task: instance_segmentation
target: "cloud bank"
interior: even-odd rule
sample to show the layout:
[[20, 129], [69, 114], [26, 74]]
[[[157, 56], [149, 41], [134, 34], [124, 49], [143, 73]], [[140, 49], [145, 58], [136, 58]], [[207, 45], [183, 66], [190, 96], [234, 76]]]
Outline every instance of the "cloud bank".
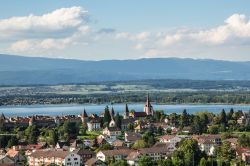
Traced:
[[[88, 11], [79, 6], [74, 7], [58, 9], [42, 15], [37, 15], [31, 14], [27, 16], [12, 17], [0, 20], [0, 41], [5, 44], [0, 45], [0, 50], [7, 53], [13, 54], [30, 55], [34, 56], [38, 55], [42, 55], [50, 57], [53, 54], [62, 54], [61, 56], [66, 58], [89, 59], [134, 59], [144, 57], [179, 57], [202, 58], [237, 60], [250, 60], [248, 53], [250, 50], [250, 20], [243, 14], [234, 14], [230, 16], [220, 25], [210, 28], [197, 29], [187, 28], [177, 28], [173, 31], [167, 30], [171, 27], [166, 27], [165, 30], [157, 31], [144, 31], [136, 32], [123, 31], [110, 27], [106, 27], [92, 28]], [[67, 50], [73, 50], [70, 56]]]

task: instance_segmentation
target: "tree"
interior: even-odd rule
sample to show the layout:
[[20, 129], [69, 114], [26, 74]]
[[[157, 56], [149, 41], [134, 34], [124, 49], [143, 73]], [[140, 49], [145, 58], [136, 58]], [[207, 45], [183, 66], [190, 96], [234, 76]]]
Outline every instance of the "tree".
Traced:
[[54, 146], [57, 144], [58, 140], [58, 134], [54, 131], [56, 130], [50, 130], [49, 133], [49, 143]]
[[155, 140], [156, 141], [153, 133], [149, 131], [145, 132], [142, 136], [143, 140], [146, 142], [147, 146], [151, 146], [155, 144]]
[[111, 161], [110, 166], [128, 166], [127, 162], [124, 160], [119, 160], [117, 161], [112, 162]]
[[178, 123], [179, 119], [179, 115], [178, 115], [175, 113], [171, 113], [169, 116], [169, 120], [170, 124], [176, 126], [176, 128], [179, 124]]
[[160, 160], [157, 162], [158, 166], [173, 166], [172, 160], [170, 159], [166, 159], [164, 160]]
[[144, 140], [136, 140], [132, 147], [134, 149], [136, 149], [145, 148], [147, 145]]
[[188, 139], [181, 141], [180, 144], [178, 151], [180, 158], [183, 158], [184, 162], [185, 165], [188, 166], [194, 165], [198, 165], [199, 162], [201, 158], [203, 153], [200, 150], [199, 145], [198, 147], [198, 142], [195, 140], [189, 139]]
[[106, 106], [104, 112], [104, 116], [103, 121], [104, 125], [105, 123], [108, 124], [110, 123], [111, 119], [110, 110], [109, 112], [109, 108], [110, 107]]
[[16, 136], [11, 136], [11, 137], [8, 142], [7, 147], [10, 148], [13, 146], [18, 144], [18, 140]]
[[202, 132], [206, 132], [207, 130], [207, 126], [209, 123], [209, 118], [207, 112], [202, 112], [198, 115], [200, 118], [200, 119], [202, 127]]
[[161, 135], [165, 134], [164, 133], [164, 130], [160, 125], [157, 129], [157, 133]]
[[74, 122], [65, 121], [63, 125], [63, 131], [66, 138], [66, 139], [75, 138], [76, 138], [79, 132], [79, 126], [81, 125]]
[[87, 123], [85, 121], [80, 128], [79, 134], [84, 135], [86, 135], [86, 133], [88, 129]]
[[138, 166], [154, 166], [154, 164], [153, 160], [149, 157], [145, 155], [144, 155], [142, 156], [141, 156], [138, 162]]
[[187, 109], [184, 109], [182, 114], [180, 118], [180, 127], [183, 128], [184, 126], [188, 126], [189, 124], [189, 116], [186, 110]]
[[134, 129], [134, 125], [131, 123], [129, 123], [127, 127], [129, 131], [133, 131]]
[[172, 160], [173, 166], [184, 166], [184, 163], [183, 159], [178, 156], [173, 156]]
[[235, 158], [235, 152], [231, 147], [229, 142], [228, 141], [224, 141], [226, 142], [223, 142], [222, 146], [220, 147], [218, 151], [218, 155], [220, 158], [221, 159], [224, 161], [228, 161], [229, 162], [233, 159]]
[[199, 116], [195, 116], [193, 122], [192, 127], [191, 125], [192, 133], [197, 134], [202, 134], [202, 130], [203, 130], [201, 121]]
[[164, 111], [162, 110], [157, 110], [156, 112], [155, 110], [154, 116], [155, 120], [159, 122], [159, 121], [163, 121], [161, 120], [163, 119], [165, 115], [164, 116]]
[[234, 109], [232, 108], [231, 108], [227, 115], [227, 119], [229, 120], [233, 120]]
[[208, 133], [213, 134], [218, 134], [219, 133], [219, 129], [218, 125], [213, 125], [208, 128]]
[[239, 135], [238, 142], [241, 147], [250, 147], [250, 137], [245, 134], [242, 134], [240, 137]]
[[36, 144], [37, 143], [38, 135], [39, 137], [39, 132], [36, 126], [34, 125], [27, 127], [25, 131], [25, 134], [27, 138], [29, 144]]
[[121, 121], [122, 118], [119, 114], [118, 112], [115, 117], [115, 122], [117, 127], [120, 128], [121, 128], [121, 127], [122, 119]]
[[204, 157], [202, 158], [201, 158], [199, 166], [207, 166], [207, 161]]
[[222, 109], [222, 110], [219, 117], [220, 121], [220, 124], [226, 125], [227, 121], [227, 117], [224, 109]]

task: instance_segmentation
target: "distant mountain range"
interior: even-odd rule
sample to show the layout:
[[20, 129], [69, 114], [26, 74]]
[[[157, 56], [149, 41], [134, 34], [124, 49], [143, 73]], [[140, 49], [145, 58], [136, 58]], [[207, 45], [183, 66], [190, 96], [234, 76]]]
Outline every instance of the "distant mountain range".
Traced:
[[0, 55], [0, 85], [16, 85], [39, 84], [59, 84], [82, 83], [106, 81], [125, 81], [132, 80], [155, 79], [182, 79], [205, 80], [250, 80], [250, 62], [237, 62], [214, 60], [199, 60], [189, 59], [167, 58], [156, 58], [132, 60], [114, 60], [92, 61], [88, 61], [64, 59], [56, 59], [18, 56], [8, 55]]

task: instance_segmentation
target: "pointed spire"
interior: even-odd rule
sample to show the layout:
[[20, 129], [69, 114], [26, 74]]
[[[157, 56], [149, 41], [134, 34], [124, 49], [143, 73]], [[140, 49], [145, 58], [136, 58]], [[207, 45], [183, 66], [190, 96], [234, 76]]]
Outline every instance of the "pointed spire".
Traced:
[[115, 115], [115, 112], [113, 107], [112, 105], [111, 112], [111, 117], [112, 119]]
[[125, 113], [129, 113], [128, 105], [126, 103], [125, 109]]
[[6, 119], [4, 114], [2, 113], [0, 118], [3, 120], [5, 120]]
[[149, 93], [147, 93], [147, 100], [146, 104], [149, 108], [150, 104]]
[[84, 117], [84, 118], [89, 116], [87, 114], [85, 109], [84, 107], [84, 112], [82, 113], [82, 117]]

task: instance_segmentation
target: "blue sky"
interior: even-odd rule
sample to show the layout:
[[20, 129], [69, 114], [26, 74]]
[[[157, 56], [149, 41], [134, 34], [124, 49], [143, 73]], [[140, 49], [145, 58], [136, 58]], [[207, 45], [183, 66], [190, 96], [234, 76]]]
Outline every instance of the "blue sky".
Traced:
[[173, 1], [161, 0], [154, 1], [152, 0], [126, 0], [124, 1], [114, 0], [37, 0], [10, 0], [1, 3], [0, 10], [0, 42], [1, 40], [0, 49], [1, 53], [31, 56], [40, 56], [56, 58], [67, 58], [91, 60], [112, 59], [130, 59], [164, 57], [195, 58], [204, 59], [202, 58], [241, 61], [250, 60], [250, 25], [249, 21], [250, 15], [250, 1], [206, 0], [207, 1], [193, 0], [185, 1], [177, 0]]

